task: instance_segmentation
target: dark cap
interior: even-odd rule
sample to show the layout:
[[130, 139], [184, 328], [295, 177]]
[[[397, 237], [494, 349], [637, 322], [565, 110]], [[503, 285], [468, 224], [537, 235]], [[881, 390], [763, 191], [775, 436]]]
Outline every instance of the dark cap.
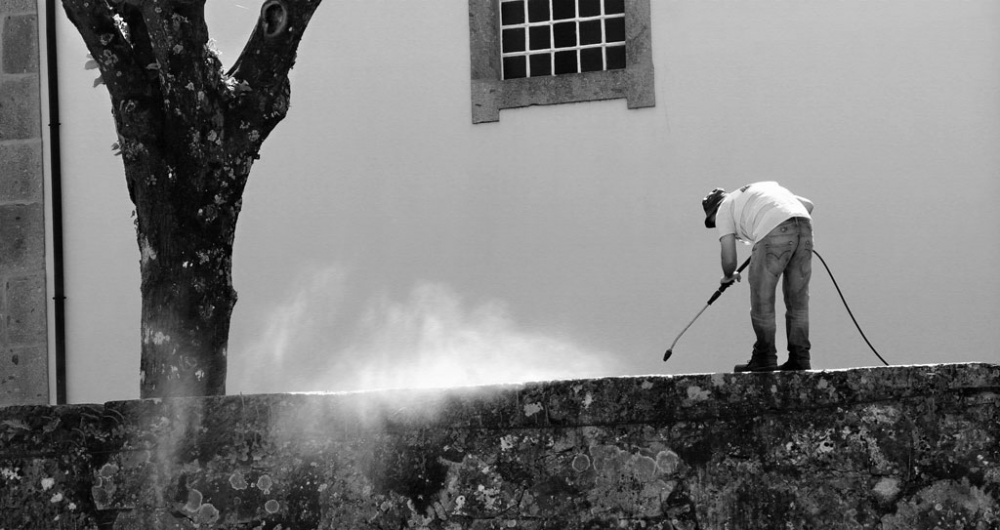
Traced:
[[721, 188], [714, 188], [702, 201], [702, 205], [706, 216], [705, 221], [706, 228], [715, 228], [715, 222], [713, 217], [716, 213], [721, 203], [726, 196], [726, 192]]

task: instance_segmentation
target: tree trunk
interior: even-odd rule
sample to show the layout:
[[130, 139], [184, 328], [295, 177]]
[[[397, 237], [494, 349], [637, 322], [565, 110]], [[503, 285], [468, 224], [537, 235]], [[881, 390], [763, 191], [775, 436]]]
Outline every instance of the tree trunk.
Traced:
[[288, 112], [289, 74], [303, 32], [320, 0], [265, 0], [256, 28], [236, 64], [227, 73], [210, 47], [204, 16], [204, 0], [63, 0], [64, 8], [84, 40], [109, 91], [130, 198], [136, 206], [136, 228], [140, 257], [142, 307], [140, 396], [145, 397], [225, 394], [228, 331], [236, 296], [231, 277], [234, 236], [246, 181], [264, 140]]
[[[169, 201], [137, 201], [137, 235], [140, 253], [142, 308], [141, 385], [143, 396], [216, 395], [225, 393], [226, 358], [230, 318], [237, 297], [231, 279], [233, 242], [240, 201], [223, 195], [226, 190], [196, 189], [177, 186], [178, 176], [171, 177], [168, 169], [160, 172], [163, 184], [157, 186]], [[204, 182], [226, 182], [225, 172], [189, 168], [191, 172], [202, 171]]]

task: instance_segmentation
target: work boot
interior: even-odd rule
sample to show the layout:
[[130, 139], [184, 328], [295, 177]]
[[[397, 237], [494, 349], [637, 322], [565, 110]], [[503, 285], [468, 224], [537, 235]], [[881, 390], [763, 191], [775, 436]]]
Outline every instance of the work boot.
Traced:
[[790, 359], [778, 367], [778, 371], [792, 371], [811, 370], [811, 362], [807, 359], [804, 360], [800, 359]]
[[778, 366], [776, 360], [764, 361], [756, 358], [752, 358], [746, 364], [736, 364], [733, 371], [737, 373], [750, 372], [770, 372], [778, 370]]

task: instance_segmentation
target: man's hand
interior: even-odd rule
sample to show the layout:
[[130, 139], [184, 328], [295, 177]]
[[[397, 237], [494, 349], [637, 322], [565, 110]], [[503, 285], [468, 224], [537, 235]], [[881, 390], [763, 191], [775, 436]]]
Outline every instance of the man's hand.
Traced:
[[741, 282], [741, 275], [739, 272], [735, 272], [729, 276], [723, 276], [720, 280], [720, 284], [730, 284], [734, 282]]

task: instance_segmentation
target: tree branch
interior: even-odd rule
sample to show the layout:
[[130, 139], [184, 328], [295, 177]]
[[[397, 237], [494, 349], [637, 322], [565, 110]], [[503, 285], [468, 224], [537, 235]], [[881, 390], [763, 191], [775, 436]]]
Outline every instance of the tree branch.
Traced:
[[209, 36], [204, 14], [204, 0], [189, 1], [179, 0], [128, 0], [138, 3], [157, 65], [164, 94], [170, 98], [197, 99], [197, 93], [212, 90], [220, 78], [221, 62], [207, 47]]
[[262, 6], [258, 23], [240, 56], [227, 74], [248, 83], [255, 88], [274, 87], [286, 76], [294, 64], [298, 45], [311, 18], [321, 0], [266, 0]]
[[132, 46], [132, 51], [138, 64], [148, 70], [152, 69], [156, 62], [156, 58], [153, 54], [153, 45], [143, 19], [141, 11], [136, 6], [124, 2], [111, 5], [116, 11], [125, 23], [128, 34], [128, 39]]
[[63, 5], [68, 17], [81, 35], [88, 50], [95, 61], [113, 99], [126, 99], [136, 84], [145, 84], [143, 66], [136, 63], [131, 45], [124, 35], [115, 17], [116, 13], [109, 4], [101, 0], [63, 0]]
[[288, 75], [295, 62], [298, 45], [310, 20], [322, 0], [265, 0], [257, 25], [241, 54], [227, 74], [238, 84], [248, 87], [252, 92], [253, 97], [247, 99], [246, 104], [252, 106], [259, 115], [258, 125], [264, 137], [285, 116], [288, 107], [289, 91]]

